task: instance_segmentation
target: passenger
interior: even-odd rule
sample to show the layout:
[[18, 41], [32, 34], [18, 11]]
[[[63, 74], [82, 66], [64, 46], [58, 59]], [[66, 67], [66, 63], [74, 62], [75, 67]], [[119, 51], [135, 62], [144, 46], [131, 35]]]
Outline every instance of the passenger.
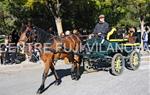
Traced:
[[76, 29], [74, 29], [73, 32], [73, 34], [79, 34], [78, 30]]
[[70, 35], [71, 33], [68, 29], [65, 33], [66, 36]]
[[60, 34], [60, 37], [64, 37], [65, 35], [62, 31]]
[[136, 33], [137, 32], [135, 27], [130, 27], [128, 31], [128, 39], [129, 43], [135, 43], [137, 38]]

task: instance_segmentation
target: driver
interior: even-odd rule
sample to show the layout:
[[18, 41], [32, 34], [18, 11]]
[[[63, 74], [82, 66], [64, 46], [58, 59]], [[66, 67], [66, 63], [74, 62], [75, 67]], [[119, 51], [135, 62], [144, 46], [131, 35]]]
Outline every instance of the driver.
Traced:
[[104, 39], [105, 37], [106, 39], [106, 36], [109, 30], [109, 25], [106, 21], [105, 23], [105, 16], [101, 14], [99, 17], [99, 21], [96, 25], [94, 29], [94, 34], [98, 34], [100, 37]]

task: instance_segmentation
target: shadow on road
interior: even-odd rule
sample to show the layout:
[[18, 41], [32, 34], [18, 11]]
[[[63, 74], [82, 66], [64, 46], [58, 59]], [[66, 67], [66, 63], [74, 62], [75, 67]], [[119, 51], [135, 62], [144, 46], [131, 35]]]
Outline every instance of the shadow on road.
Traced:
[[[67, 69], [62, 69], [56, 70], [57, 73], [60, 78], [61, 79], [69, 75], [70, 75], [71, 78], [71, 69], [69, 68]], [[80, 69], [80, 75], [82, 75], [84, 71], [83, 66], [81, 66]], [[51, 71], [50, 74], [47, 76], [49, 77], [53, 75]]]
[[[60, 78], [61, 79], [69, 75], [70, 75], [71, 78], [71, 74], [70, 70], [71, 72], [70, 68], [68, 69], [62, 69], [56, 70], [57, 73]], [[50, 86], [54, 85], [56, 81], [54, 81], [48, 85], [41, 93], [41, 94], [47, 90]], [[80, 72], [81, 76], [83, 73], [83, 67], [81, 65]], [[47, 76], [49, 77], [53, 75], [51, 71], [50, 74]], [[74, 80], [73, 79], [73, 81], [74, 81]]]
[[55, 81], [53, 81], [53, 82], [49, 84], [46, 88], [44, 88], [40, 94], [41, 94], [47, 90], [48, 88], [54, 84], [55, 84]]

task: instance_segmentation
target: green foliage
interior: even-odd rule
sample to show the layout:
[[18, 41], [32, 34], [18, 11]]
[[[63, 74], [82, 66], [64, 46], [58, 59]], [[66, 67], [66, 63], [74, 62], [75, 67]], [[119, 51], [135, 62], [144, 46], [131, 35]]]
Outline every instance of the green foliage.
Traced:
[[0, 33], [3, 34], [4, 33], [5, 34], [9, 34], [12, 30], [13, 27], [15, 27], [14, 22], [15, 24], [15, 20], [18, 19], [14, 17], [9, 11], [10, 7], [10, 3], [6, 0], [1, 0], [0, 5], [0, 10], [1, 8], [0, 13]]
[[[68, 29], [75, 28], [73, 27], [78, 27], [86, 29], [93, 29], [95, 25], [98, 20], [98, 15], [102, 14], [106, 15], [106, 21], [112, 26], [117, 26], [128, 25], [139, 26], [140, 22], [139, 18], [141, 17], [139, 16], [145, 16], [146, 23], [150, 23], [149, 21], [150, 17], [150, 0], [4, 0], [0, 0], [0, 32], [6, 33], [10, 33], [11, 32], [13, 28], [17, 28], [19, 30], [21, 26], [21, 23], [26, 21], [30, 18], [34, 24], [44, 29], [46, 29], [50, 26], [54, 26], [55, 27], [54, 15], [53, 14], [47, 6], [47, 1], [52, 5], [52, 8], [54, 12], [58, 16], [62, 18], [63, 26], [65, 30]], [[58, 8], [57, 3], [59, 1], [60, 5], [60, 9], [58, 12], [57, 6]]]

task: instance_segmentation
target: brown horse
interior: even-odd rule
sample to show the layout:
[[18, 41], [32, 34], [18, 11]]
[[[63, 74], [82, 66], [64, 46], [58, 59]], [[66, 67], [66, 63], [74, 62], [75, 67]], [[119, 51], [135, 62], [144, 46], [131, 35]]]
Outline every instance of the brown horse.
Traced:
[[[26, 53], [27, 53], [27, 50], [28, 52], [28, 54], [26, 54], [26, 57], [27, 55], [30, 56], [28, 55], [32, 55], [31, 54], [28, 50], [31, 50], [31, 46], [32, 44], [30, 43], [42, 43], [46, 42], [49, 38], [49, 34], [45, 31], [36, 27], [37, 26], [32, 27], [34, 26], [24, 25], [21, 30], [22, 30], [20, 36], [20, 38], [17, 44], [18, 49], [22, 52], [21, 53], [25, 54]], [[29, 43], [31, 44], [26, 44]]]
[[55, 38], [53, 39], [53, 43], [49, 46], [50, 52], [42, 52], [41, 55], [41, 59], [43, 60], [44, 64], [44, 70], [42, 79], [42, 83], [40, 87], [37, 92], [38, 93], [42, 93], [44, 89], [44, 84], [48, 74], [49, 70], [49, 68], [52, 72], [53, 75], [54, 73], [55, 79], [56, 79], [55, 84], [58, 85], [61, 83], [61, 80], [57, 74], [54, 67], [54, 60], [57, 59], [63, 59], [67, 58], [68, 59], [70, 63], [72, 63], [71, 73], [71, 77], [73, 80], [77, 80], [80, 78], [80, 74], [79, 70], [80, 66], [81, 59], [80, 61], [80, 56], [77, 54], [80, 48], [80, 44], [81, 42], [79, 38], [75, 35], [68, 35], [70, 36], [66, 36], [62, 38]]
[[[80, 64], [81, 60], [79, 55], [80, 47], [81, 40], [80, 39], [77, 35], [74, 34], [62, 37], [58, 37], [54, 36], [52, 38], [48, 38], [50, 39], [50, 46], [48, 46], [45, 44], [47, 39], [45, 39], [47, 34], [39, 28], [35, 27], [35, 28], [32, 28], [32, 32], [34, 30], [36, 34], [36, 41], [42, 44], [42, 48], [40, 48], [40, 57], [43, 62], [44, 66], [44, 70], [42, 78], [42, 83], [40, 87], [37, 92], [39, 94], [43, 92], [44, 91], [44, 87], [45, 81], [48, 75], [49, 70], [51, 70], [54, 75], [56, 80], [55, 83], [57, 85], [59, 85], [61, 82], [61, 80], [57, 74], [57, 72], [55, 70], [54, 63], [55, 65], [55, 60], [62, 59], [68, 59], [68, 61], [72, 64], [71, 73], [71, 78], [74, 80], [78, 80], [80, 77], [80, 70], [79, 72]], [[30, 29], [27, 26], [26, 31]], [[28, 42], [26, 41], [28, 40], [24, 40], [24, 43]], [[28, 38], [26, 35], [26, 39]], [[23, 40], [18, 40], [21, 41]], [[28, 52], [30, 52], [29, 50]]]

